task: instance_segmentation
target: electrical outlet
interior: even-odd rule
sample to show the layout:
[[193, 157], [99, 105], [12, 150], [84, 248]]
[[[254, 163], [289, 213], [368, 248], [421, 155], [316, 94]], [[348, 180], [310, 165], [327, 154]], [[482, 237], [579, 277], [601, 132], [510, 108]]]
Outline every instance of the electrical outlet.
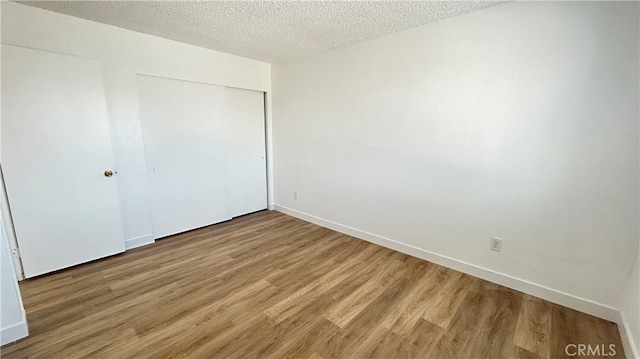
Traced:
[[502, 246], [502, 239], [494, 237], [491, 238], [490, 246], [490, 250], [498, 252], [501, 252]]
[[293, 191], [293, 199], [296, 200], [298, 199], [298, 193], [297, 191]]

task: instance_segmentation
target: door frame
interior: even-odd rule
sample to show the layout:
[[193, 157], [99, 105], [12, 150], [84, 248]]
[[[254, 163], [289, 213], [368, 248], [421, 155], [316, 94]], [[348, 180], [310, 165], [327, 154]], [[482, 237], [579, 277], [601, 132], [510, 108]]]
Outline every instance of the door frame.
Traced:
[[2, 165], [0, 163], [0, 210], [2, 213], [2, 221], [5, 225], [5, 231], [9, 244], [11, 255], [17, 278], [20, 281], [25, 279], [23, 267], [16, 236], [12, 217], [10, 207], [7, 196], [2, 169]]

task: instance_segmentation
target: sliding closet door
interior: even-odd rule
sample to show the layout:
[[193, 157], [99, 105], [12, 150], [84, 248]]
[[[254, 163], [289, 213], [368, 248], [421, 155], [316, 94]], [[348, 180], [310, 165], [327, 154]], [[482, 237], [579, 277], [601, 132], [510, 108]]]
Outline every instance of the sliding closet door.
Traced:
[[225, 127], [225, 87], [184, 81], [139, 75], [138, 80], [139, 105], [147, 168], [150, 180], [151, 204], [155, 239], [230, 219], [231, 215], [226, 158]]
[[2, 46], [2, 163], [6, 187], [26, 278], [31, 277], [124, 251], [124, 243], [107, 116], [100, 63], [94, 60], [6, 45]]
[[228, 122], [229, 148], [229, 165], [232, 216], [237, 216], [265, 209], [267, 208], [267, 198], [265, 140], [264, 102], [264, 93], [260, 92], [233, 88], [227, 88], [226, 95]]

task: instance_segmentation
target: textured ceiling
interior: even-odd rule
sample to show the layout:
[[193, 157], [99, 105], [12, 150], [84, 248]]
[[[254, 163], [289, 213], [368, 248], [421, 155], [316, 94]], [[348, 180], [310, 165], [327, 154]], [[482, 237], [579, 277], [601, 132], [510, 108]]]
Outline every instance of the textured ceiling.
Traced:
[[276, 62], [376, 37], [487, 7], [504, 1], [487, 1], [204, 1], [200, 2], [182, 1], [20, 1], [20, 3], [161, 37], [267, 62]]

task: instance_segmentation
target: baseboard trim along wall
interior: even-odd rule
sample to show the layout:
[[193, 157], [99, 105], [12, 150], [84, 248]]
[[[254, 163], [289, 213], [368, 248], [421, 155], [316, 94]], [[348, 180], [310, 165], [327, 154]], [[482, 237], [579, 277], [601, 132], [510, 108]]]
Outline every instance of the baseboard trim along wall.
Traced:
[[617, 323], [621, 339], [624, 349], [627, 358], [640, 358], [640, 353], [636, 349], [636, 344], [632, 333], [631, 332], [628, 321], [622, 312], [619, 312], [617, 319], [613, 321]]
[[28, 336], [28, 327], [26, 319], [26, 314], [24, 310], [22, 310], [22, 316], [21, 321], [17, 323], [12, 325], [5, 328], [0, 328], [0, 345], [3, 345], [14, 342], [20, 339], [24, 338]]
[[141, 236], [140, 236], [125, 240], [125, 250], [128, 250], [142, 246], [150, 244], [155, 243], [153, 233], [151, 233]]
[[[632, 352], [633, 345], [630, 341], [628, 325], [617, 309], [603, 304], [579, 297], [511, 276], [445, 256], [351, 227], [334, 222], [276, 204], [275, 210], [320, 226], [327, 228], [394, 250], [455, 270], [531, 295], [538, 297], [557, 304], [617, 323], [624, 346], [625, 351], [629, 357]], [[638, 357], [638, 353], [634, 353], [634, 357]]]

